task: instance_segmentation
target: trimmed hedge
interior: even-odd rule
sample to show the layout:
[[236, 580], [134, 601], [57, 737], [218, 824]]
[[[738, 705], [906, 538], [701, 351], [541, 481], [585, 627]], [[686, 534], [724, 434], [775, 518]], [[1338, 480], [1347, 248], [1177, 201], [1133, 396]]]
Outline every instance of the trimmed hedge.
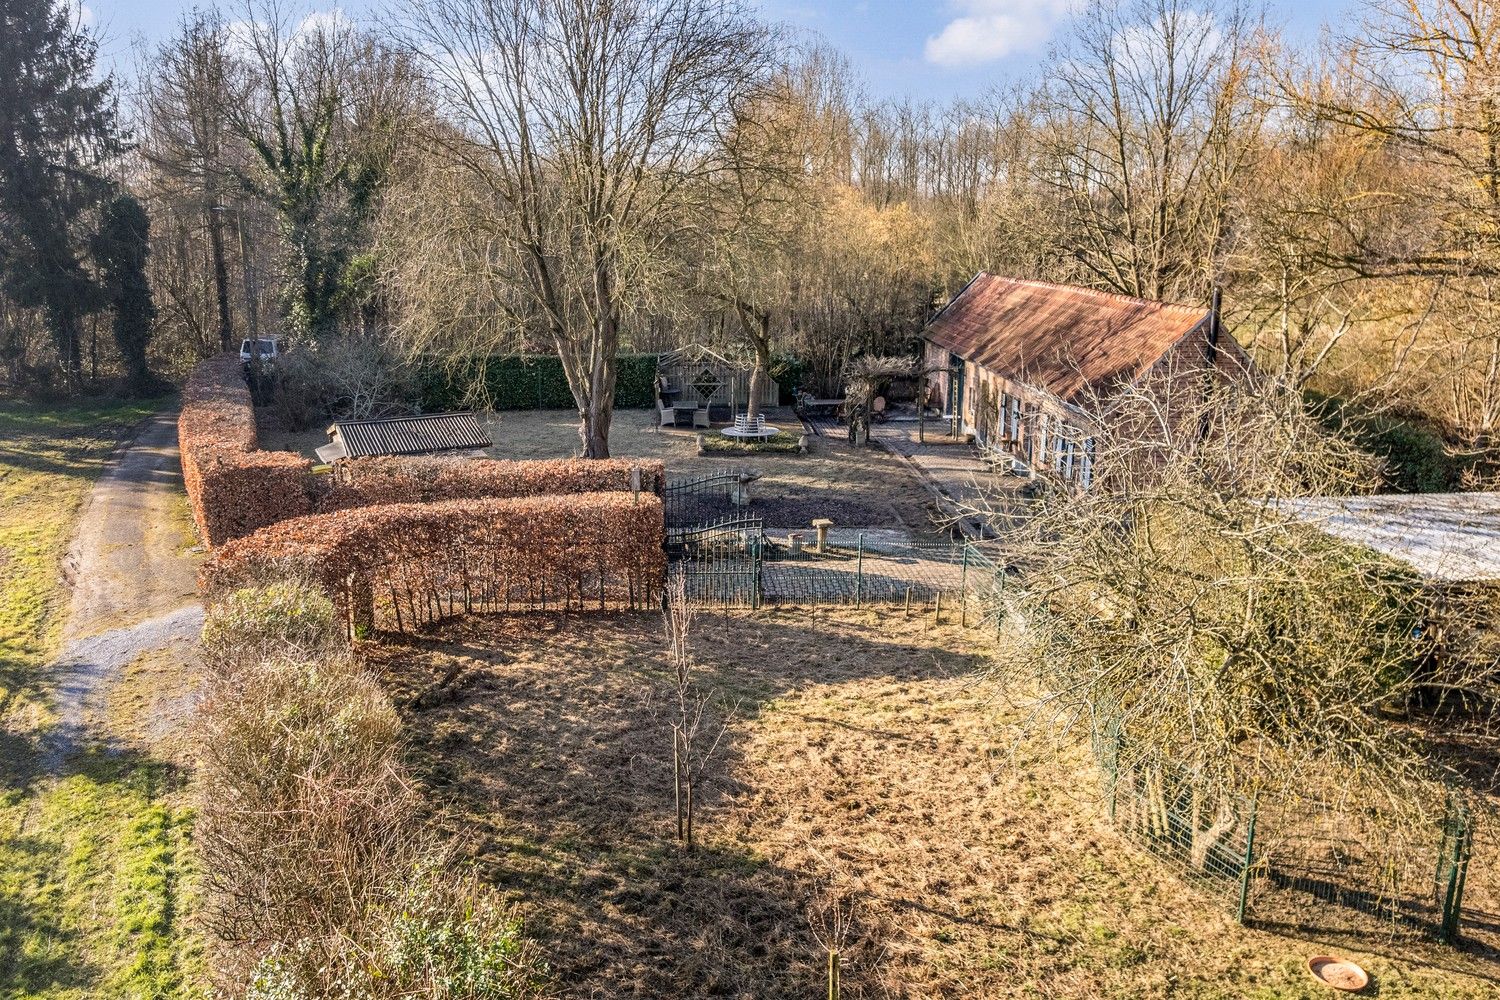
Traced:
[[[424, 361], [419, 370], [418, 381], [424, 408], [433, 411], [461, 409], [469, 405], [468, 390], [477, 385], [483, 385], [488, 406], [496, 410], [552, 409], [575, 410], [576, 405], [564, 375], [560, 359], [555, 355], [528, 354], [464, 358], [454, 363], [443, 364], [434, 360]], [[618, 356], [615, 401], [617, 409], [649, 409], [655, 405], [655, 379], [659, 355], [654, 354], [623, 354]]]
[[665, 486], [665, 468], [661, 461], [572, 459], [524, 461], [478, 459], [457, 461], [451, 459], [416, 457], [372, 457], [340, 462], [327, 492], [317, 503], [318, 513], [380, 504], [434, 502], [465, 499], [508, 498], [600, 492], [627, 492], [638, 486], [642, 492], [659, 495]]
[[449, 616], [477, 611], [625, 607], [649, 607], [659, 594], [665, 571], [663, 505], [660, 497], [645, 493], [606, 492], [513, 499], [479, 499], [379, 505], [287, 520], [221, 546], [200, 571], [200, 586], [211, 596], [284, 573], [316, 581], [331, 594], [353, 632], [373, 627], [409, 631]]
[[185, 487], [201, 537], [210, 548], [287, 518], [308, 515], [312, 509], [308, 478], [312, 463], [292, 453], [258, 451], [254, 411], [242, 364], [236, 355], [221, 355], [201, 363], [190, 375], [183, 390], [183, 404], [179, 419], [179, 440]]

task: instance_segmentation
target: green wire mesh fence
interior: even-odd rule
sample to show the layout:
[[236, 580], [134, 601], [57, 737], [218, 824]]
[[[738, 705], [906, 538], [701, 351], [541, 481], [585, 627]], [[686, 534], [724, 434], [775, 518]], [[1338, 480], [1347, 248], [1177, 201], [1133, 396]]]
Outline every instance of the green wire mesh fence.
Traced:
[[1271, 929], [1364, 943], [1416, 939], [1463, 945], [1500, 954], [1500, 880], [1489, 877], [1498, 867], [1475, 868], [1476, 841], [1487, 851], [1492, 842], [1461, 795], [1434, 792], [1435, 801], [1425, 804], [1429, 822], [1397, 819], [1366, 799], [1324, 796], [1315, 791], [1251, 797], [1214, 792], [1189, 769], [1174, 762], [1126, 753], [1116, 724], [1106, 722], [1095, 735], [1094, 748], [1112, 824], [1126, 838], [1174, 867], [1178, 872], [1224, 900], [1240, 921]]

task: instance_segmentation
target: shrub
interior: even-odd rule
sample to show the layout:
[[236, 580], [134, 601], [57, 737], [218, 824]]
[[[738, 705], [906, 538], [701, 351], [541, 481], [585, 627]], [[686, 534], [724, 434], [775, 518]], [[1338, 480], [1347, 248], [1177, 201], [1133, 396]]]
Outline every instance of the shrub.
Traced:
[[253, 953], [269, 945], [311, 948], [325, 957], [341, 938], [364, 924], [367, 914], [430, 848], [416, 821], [416, 803], [406, 784], [400, 760], [400, 723], [393, 706], [377, 683], [347, 657], [317, 663], [276, 659], [257, 664], [213, 685], [203, 705], [197, 743], [201, 802], [197, 833], [201, 866], [208, 895], [204, 918], [219, 940]]
[[[443, 363], [431, 358], [421, 366], [417, 379], [424, 407], [430, 411], [459, 409], [478, 404], [497, 410], [540, 409], [574, 410], [576, 406], [557, 355], [502, 355], [464, 358]], [[658, 354], [621, 354], [617, 360], [615, 406], [621, 409], [650, 409], [654, 404]]]
[[202, 568], [199, 581], [207, 594], [226, 593], [273, 570], [303, 573], [327, 589], [353, 629], [378, 623], [402, 632], [460, 612], [536, 607], [649, 606], [659, 590], [665, 569], [663, 503], [655, 495], [614, 492], [508, 499], [487, 499], [380, 505], [284, 521], [221, 547]]
[[317, 1000], [332, 995], [354, 1000], [425, 998], [432, 1000], [524, 1000], [545, 995], [543, 980], [545, 971], [522, 934], [521, 922], [494, 894], [470, 878], [448, 879], [426, 866], [391, 896], [393, 901], [374, 916], [366, 940], [351, 941], [335, 959], [317, 964], [309, 960], [312, 949], [303, 944], [274, 951], [258, 964], [252, 974], [245, 1000]]
[[1387, 486], [1395, 491], [1414, 493], [1442, 492], [1458, 488], [1467, 464], [1449, 453], [1441, 435], [1428, 424], [1388, 414], [1368, 412], [1335, 396], [1326, 396], [1308, 392], [1310, 408], [1319, 421], [1330, 430], [1343, 435], [1384, 463], [1383, 477]]
[[313, 342], [290, 351], [270, 367], [271, 401], [279, 418], [289, 429], [303, 429], [331, 419], [359, 419], [409, 413], [420, 399], [413, 371], [392, 349], [389, 343], [379, 336], [344, 336], [325, 343]]
[[206, 666], [221, 676], [268, 659], [318, 658], [336, 655], [346, 647], [345, 632], [332, 602], [319, 587], [297, 579], [273, 582], [261, 587], [244, 587], [209, 607], [199, 646]]
[[224, 355], [204, 361], [192, 372], [184, 388], [178, 429], [185, 487], [200, 535], [210, 547], [288, 517], [300, 516], [312, 511], [308, 487], [309, 462], [293, 454], [258, 451], [254, 409], [238, 356]]

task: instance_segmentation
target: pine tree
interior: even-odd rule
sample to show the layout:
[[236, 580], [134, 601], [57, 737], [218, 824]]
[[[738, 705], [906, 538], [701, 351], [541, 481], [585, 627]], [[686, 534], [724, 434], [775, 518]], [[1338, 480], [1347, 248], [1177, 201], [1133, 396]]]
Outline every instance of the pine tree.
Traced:
[[149, 219], [140, 202], [128, 194], [120, 194], [109, 203], [104, 212], [95, 248], [103, 282], [114, 316], [114, 339], [127, 368], [127, 388], [131, 393], [145, 394], [156, 386], [147, 366], [146, 350], [152, 334], [156, 311], [145, 269], [149, 250]]
[[102, 170], [122, 150], [111, 80], [94, 81], [96, 43], [86, 32], [76, 29], [64, 4], [51, 0], [0, 0], [0, 289], [18, 305], [43, 311], [65, 375], [75, 389], [82, 382], [81, 317], [104, 306], [104, 291], [86, 265], [92, 219], [113, 188]]

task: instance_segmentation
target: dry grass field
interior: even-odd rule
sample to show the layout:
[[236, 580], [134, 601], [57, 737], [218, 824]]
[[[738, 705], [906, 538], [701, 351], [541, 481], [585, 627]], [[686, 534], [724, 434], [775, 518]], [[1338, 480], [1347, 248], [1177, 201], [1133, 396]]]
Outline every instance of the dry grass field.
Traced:
[[[758, 470], [763, 477], [754, 489], [755, 506], [769, 528], [803, 527], [816, 517], [831, 517], [839, 526], [928, 530], [934, 521], [930, 495], [901, 460], [878, 447], [851, 448], [845, 440], [824, 436], [813, 438], [811, 452], [805, 455], [775, 451], [697, 455], [696, 435], [687, 429], [656, 429], [654, 411], [617, 411], [610, 439], [613, 456], [663, 459], [672, 478], [703, 475], [729, 468]], [[568, 458], [579, 450], [576, 415], [566, 411], [511, 411], [489, 415], [484, 422], [496, 443], [491, 456], [506, 459]], [[328, 442], [323, 429], [294, 434], [263, 427], [262, 446], [268, 449], [297, 451], [313, 458], [313, 449]], [[796, 418], [779, 412], [771, 421], [796, 429]]]
[[[1119, 841], [1103, 821], [1087, 761], [1043, 758], [1018, 738], [1018, 718], [979, 677], [985, 634], [890, 612], [846, 611], [698, 615], [692, 639], [702, 685], [715, 692], [729, 731], [700, 818], [701, 844], [689, 855], [673, 841], [669, 682], [660, 663], [657, 616], [477, 618], [455, 623], [439, 636], [370, 650], [406, 713], [424, 793], [461, 855], [512, 896], [547, 952], [561, 995], [569, 997], [802, 997], [823, 995], [820, 935], [834, 906], [854, 916], [844, 949], [843, 996], [993, 998], [1312, 998], [1327, 995], [1302, 966], [1319, 944], [1238, 927], [1225, 908]], [[1428, 962], [1355, 952], [1377, 978], [1380, 997], [1500, 997], [1494, 981], [1454, 970], [1444, 953]]]

